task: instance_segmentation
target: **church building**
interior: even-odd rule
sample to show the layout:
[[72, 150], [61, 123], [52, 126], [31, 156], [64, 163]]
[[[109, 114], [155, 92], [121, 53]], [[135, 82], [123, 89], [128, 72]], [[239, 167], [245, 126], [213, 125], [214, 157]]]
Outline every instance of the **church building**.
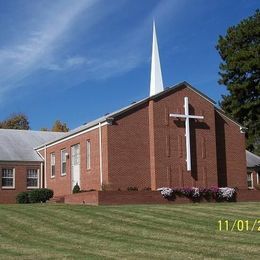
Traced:
[[[237, 187], [241, 189], [247, 189], [245, 135], [242, 126], [227, 116], [223, 111], [218, 108], [213, 100], [186, 82], [182, 82], [171, 87], [164, 88], [163, 83], [156, 34], [154, 25], [153, 32], [152, 61], [151, 70], [150, 95], [146, 98], [81, 126], [67, 133], [48, 133], [53, 136], [31, 148], [35, 156], [36, 153], [39, 159], [35, 165], [38, 173], [38, 187], [47, 187], [54, 191], [55, 196], [63, 196], [72, 193], [73, 188], [77, 183], [82, 190], [124, 190], [135, 187], [139, 190], [149, 189], [154, 190], [161, 187]], [[22, 174], [18, 171], [11, 172], [2, 169], [14, 169], [6, 162], [5, 166], [0, 162], [2, 176], [11, 176], [17, 182]], [[0, 191], [0, 204], [2, 194], [8, 190], [8, 186]], [[0, 132], [0, 146], [1, 144], [1, 130]], [[19, 163], [25, 165], [25, 162], [21, 161]]]

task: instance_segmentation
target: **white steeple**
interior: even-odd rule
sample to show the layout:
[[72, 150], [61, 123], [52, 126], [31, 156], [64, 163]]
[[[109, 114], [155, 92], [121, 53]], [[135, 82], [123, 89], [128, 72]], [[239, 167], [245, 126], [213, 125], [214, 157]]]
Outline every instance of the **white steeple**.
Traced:
[[164, 90], [163, 84], [162, 77], [160, 62], [156, 33], [155, 23], [153, 20], [153, 39], [152, 52], [151, 69], [150, 88], [150, 96], [152, 96]]

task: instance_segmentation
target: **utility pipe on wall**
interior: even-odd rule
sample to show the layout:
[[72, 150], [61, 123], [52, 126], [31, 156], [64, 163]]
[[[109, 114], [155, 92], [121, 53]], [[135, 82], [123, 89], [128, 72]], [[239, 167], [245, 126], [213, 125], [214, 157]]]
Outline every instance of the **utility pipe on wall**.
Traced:
[[47, 153], [46, 146], [45, 144], [44, 151], [44, 188], [47, 188]]
[[103, 165], [102, 150], [102, 132], [101, 123], [99, 123], [99, 153], [100, 161], [99, 159], [100, 163], [100, 188], [102, 191], [103, 179]]
[[44, 176], [43, 169], [43, 162], [41, 162], [40, 165], [40, 188], [43, 188], [43, 184], [44, 180], [43, 181]]

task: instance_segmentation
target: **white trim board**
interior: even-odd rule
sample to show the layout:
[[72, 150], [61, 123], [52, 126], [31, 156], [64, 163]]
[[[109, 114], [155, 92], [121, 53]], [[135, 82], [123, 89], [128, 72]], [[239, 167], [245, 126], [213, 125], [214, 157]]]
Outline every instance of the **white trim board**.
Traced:
[[[36, 151], [38, 152], [44, 149], [45, 147], [48, 148], [55, 145], [71, 139], [86, 133], [99, 128], [99, 125], [95, 125], [95, 126], [89, 128], [77, 133], [73, 134], [69, 136], [53, 142], [54, 143], [48, 144], [50, 145], [45, 145], [39, 148], [35, 148]], [[105, 123], [101, 123], [101, 127], [110, 124], [107, 122], [103, 122]]]
[[237, 122], [226, 115], [225, 114], [223, 110], [223, 112], [217, 108], [215, 106], [215, 111], [220, 114], [224, 116], [225, 118], [229, 120], [235, 124], [240, 127], [240, 131], [242, 128], [246, 129], [246, 127], [244, 127], [238, 123]]

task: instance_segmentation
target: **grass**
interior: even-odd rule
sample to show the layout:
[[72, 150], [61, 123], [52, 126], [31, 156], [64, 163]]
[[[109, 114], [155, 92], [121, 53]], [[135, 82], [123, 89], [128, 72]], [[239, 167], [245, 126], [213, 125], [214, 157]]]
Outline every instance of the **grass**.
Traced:
[[218, 220], [228, 220], [232, 221], [236, 219], [249, 220], [250, 228], [255, 219], [260, 219], [260, 203], [213, 203], [211, 204], [158, 205], [103, 206], [59, 205], [42, 204], [28, 205], [0, 205], [0, 259], [99, 259], [103, 258], [118, 259], [225, 259], [259, 259], [259, 242], [260, 232], [254, 231], [218, 231]]

